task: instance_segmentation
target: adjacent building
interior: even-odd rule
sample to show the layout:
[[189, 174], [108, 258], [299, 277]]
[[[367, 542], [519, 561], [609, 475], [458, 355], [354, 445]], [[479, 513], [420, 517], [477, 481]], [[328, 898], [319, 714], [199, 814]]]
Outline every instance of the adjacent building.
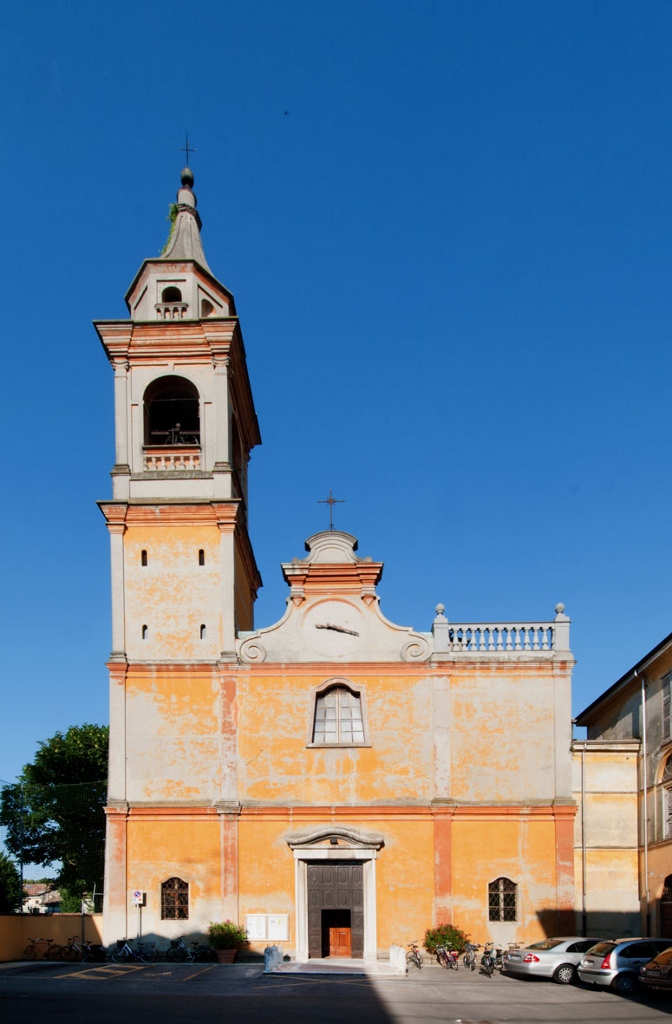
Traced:
[[578, 725], [587, 727], [587, 740], [574, 742], [575, 792], [580, 811], [577, 820], [577, 879], [582, 879], [582, 909], [591, 927], [619, 934], [642, 934], [672, 937], [672, 738], [671, 723], [672, 633], [650, 651], [576, 718]]

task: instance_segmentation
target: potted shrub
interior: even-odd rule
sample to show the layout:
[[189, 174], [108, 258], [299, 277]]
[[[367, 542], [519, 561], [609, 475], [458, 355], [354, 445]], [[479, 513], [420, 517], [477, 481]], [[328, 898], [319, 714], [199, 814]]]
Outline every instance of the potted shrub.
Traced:
[[424, 946], [428, 953], [434, 954], [438, 945], [445, 945], [462, 953], [469, 938], [469, 934], [465, 932], [457, 926], [450, 924], [441, 924], [434, 928], [428, 929], [425, 934]]
[[210, 923], [208, 930], [209, 942], [215, 952], [220, 963], [232, 963], [238, 950], [248, 946], [248, 942], [245, 929], [229, 920], [219, 923]]

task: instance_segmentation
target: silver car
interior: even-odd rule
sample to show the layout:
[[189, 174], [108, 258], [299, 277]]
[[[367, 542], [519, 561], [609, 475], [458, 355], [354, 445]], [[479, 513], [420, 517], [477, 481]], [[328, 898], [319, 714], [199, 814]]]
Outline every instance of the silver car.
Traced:
[[602, 940], [598, 938], [590, 938], [573, 936], [548, 938], [520, 949], [511, 949], [503, 956], [503, 971], [511, 974], [531, 977], [550, 978], [559, 983], [568, 984], [575, 979], [577, 967], [583, 956], [591, 947]]
[[600, 942], [591, 949], [579, 963], [578, 974], [581, 981], [590, 984], [609, 987], [620, 994], [628, 994], [633, 991], [637, 983], [639, 968], [647, 963], [670, 946], [672, 939], [644, 938], [629, 938]]

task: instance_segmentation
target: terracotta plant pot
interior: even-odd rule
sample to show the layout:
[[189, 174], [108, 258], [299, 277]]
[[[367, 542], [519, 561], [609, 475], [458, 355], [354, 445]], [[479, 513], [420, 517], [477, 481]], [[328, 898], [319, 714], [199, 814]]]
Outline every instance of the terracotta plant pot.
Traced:
[[229, 964], [234, 962], [237, 951], [234, 947], [234, 949], [219, 949], [215, 951], [219, 963], [225, 963]]

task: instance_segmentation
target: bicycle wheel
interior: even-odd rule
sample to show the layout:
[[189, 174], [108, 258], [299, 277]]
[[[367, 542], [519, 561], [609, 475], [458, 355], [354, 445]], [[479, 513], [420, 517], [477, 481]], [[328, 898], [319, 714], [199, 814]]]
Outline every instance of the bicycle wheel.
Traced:
[[56, 961], [61, 960], [64, 948], [58, 944], [52, 944], [48, 947], [44, 957], [45, 960]]
[[133, 958], [132, 952], [127, 944], [125, 944], [121, 947], [117, 947], [112, 951], [111, 958], [116, 963], [124, 963]]
[[143, 963], [154, 963], [157, 959], [157, 950], [155, 945], [151, 944], [143, 945], [139, 944], [138, 955], [139, 960]]
[[32, 943], [25, 948], [24, 953], [24, 959], [32, 961], [36, 959], [36, 946]]
[[74, 944], [61, 947], [60, 958], [65, 961], [74, 961], [79, 959], [79, 952]]
[[166, 960], [170, 962], [183, 962], [187, 957], [187, 952], [182, 946], [170, 946], [166, 951]]

